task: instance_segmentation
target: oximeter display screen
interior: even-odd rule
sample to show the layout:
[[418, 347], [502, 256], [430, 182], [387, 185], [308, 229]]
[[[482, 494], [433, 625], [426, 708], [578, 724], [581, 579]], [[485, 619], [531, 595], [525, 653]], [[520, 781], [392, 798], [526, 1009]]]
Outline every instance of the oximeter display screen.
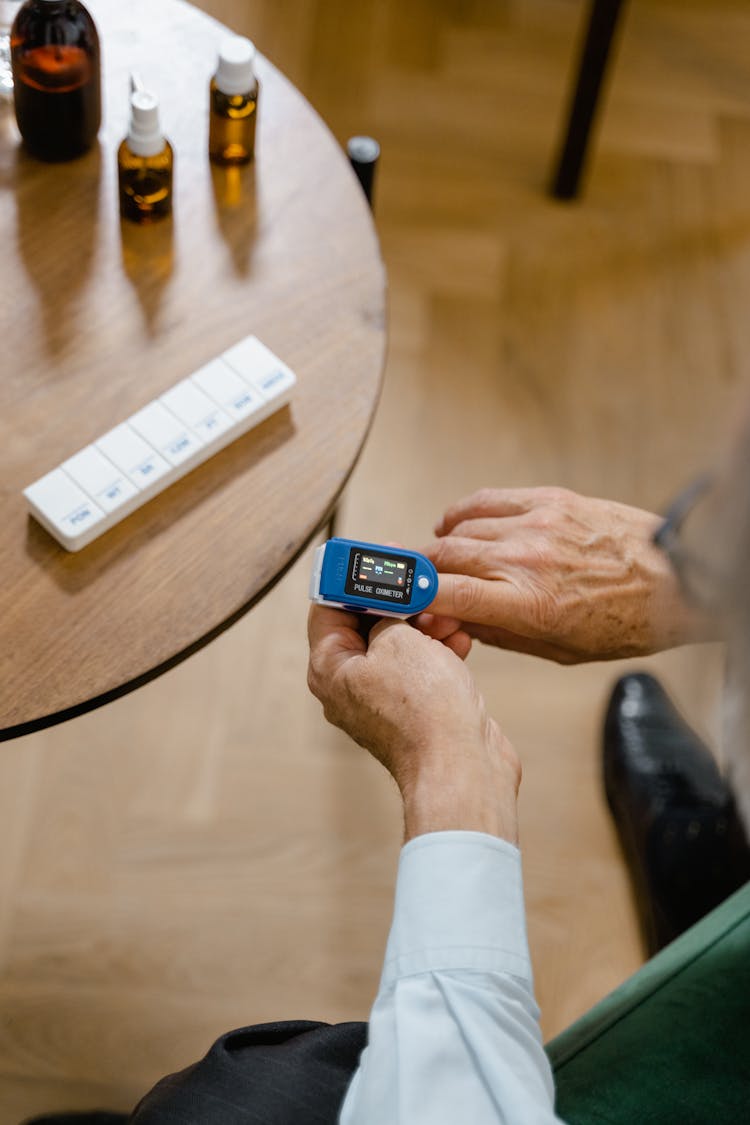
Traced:
[[397, 554], [372, 553], [360, 548], [351, 548], [345, 589], [347, 594], [370, 598], [386, 602], [397, 602], [407, 606], [411, 600], [416, 562], [414, 558]]

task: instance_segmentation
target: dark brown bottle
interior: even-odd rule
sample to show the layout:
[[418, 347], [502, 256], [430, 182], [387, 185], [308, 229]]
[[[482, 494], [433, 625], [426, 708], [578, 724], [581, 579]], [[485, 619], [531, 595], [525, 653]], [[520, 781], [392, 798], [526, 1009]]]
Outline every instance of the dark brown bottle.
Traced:
[[56, 161], [70, 159], [86, 151], [93, 143], [101, 125], [101, 77], [99, 36], [91, 16], [79, 0], [26, 0], [15, 19], [11, 33], [11, 54], [15, 109], [18, 126], [28, 150], [41, 160]]

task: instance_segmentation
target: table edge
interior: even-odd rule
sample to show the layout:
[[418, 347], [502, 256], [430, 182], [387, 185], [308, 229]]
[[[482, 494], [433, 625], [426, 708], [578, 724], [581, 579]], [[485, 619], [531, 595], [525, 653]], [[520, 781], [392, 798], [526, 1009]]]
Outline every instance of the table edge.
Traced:
[[[160, 664], [117, 686], [72, 706], [13, 725], [0, 730], [0, 743], [8, 741], [45, 730], [81, 716], [117, 700], [160, 677], [205, 647], [242, 618], [270, 592], [299, 559], [309, 545], [329, 520], [348, 481], [348, 476], [320, 521], [304, 539], [276, 575], [246, 602], [208, 632]], [[360, 454], [351, 467], [353, 471]]]

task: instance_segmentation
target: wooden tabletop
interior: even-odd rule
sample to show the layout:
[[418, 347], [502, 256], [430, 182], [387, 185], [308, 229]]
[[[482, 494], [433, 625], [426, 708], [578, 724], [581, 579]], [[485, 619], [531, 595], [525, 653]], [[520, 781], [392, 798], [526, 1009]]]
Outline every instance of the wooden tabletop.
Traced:
[[[223, 27], [182, 0], [86, 0], [102, 38], [105, 117], [97, 149], [71, 163], [45, 166], [21, 149], [11, 112], [0, 118], [0, 591], [0, 740], [30, 732], [115, 698], [172, 666], [222, 631], [266, 593], [304, 548], [329, 513], [358, 456], [377, 404], [384, 354], [384, 269], [366, 201], [337, 142], [301, 95], [264, 59], [257, 64], [261, 85], [256, 162], [245, 170], [215, 170], [207, 160], [207, 89]], [[77, 554], [66, 553], [27, 513], [22, 489], [244, 336], [254, 333], [294, 369], [299, 381], [291, 405], [209, 460]], [[121, 225], [118, 214], [115, 153], [128, 125], [128, 72], [135, 67], [161, 97], [163, 124], [176, 152], [174, 220], [148, 228]]]

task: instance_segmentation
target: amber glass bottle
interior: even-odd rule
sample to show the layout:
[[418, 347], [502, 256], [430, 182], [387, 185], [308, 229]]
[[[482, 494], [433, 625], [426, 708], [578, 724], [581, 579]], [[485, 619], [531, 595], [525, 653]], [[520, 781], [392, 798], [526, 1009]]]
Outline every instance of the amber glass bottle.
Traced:
[[19, 129], [29, 152], [43, 160], [56, 161], [70, 159], [86, 151], [95, 141], [101, 122], [101, 90], [99, 37], [91, 16], [79, 0], [26, 0], [16, 16], [11, 33], [11, 54], [15, 111]]
[[118, 149], [118, 175], [121, 217], [139, 223], [148, 223], [168, 216], [172, 212], [173, 149], [161, 130], [158, 98], [147, 90], [137, 89], [131, 96], [131, 117], [129, 133]]
[[220, 43], [218, 67], [210, 85], [209, 155], [212, 162], [223, 165], [235, 165], [247, 163], [254, 158], [259, 84], [255, 74], [255, 47], [248, 39], [231, 35]]

